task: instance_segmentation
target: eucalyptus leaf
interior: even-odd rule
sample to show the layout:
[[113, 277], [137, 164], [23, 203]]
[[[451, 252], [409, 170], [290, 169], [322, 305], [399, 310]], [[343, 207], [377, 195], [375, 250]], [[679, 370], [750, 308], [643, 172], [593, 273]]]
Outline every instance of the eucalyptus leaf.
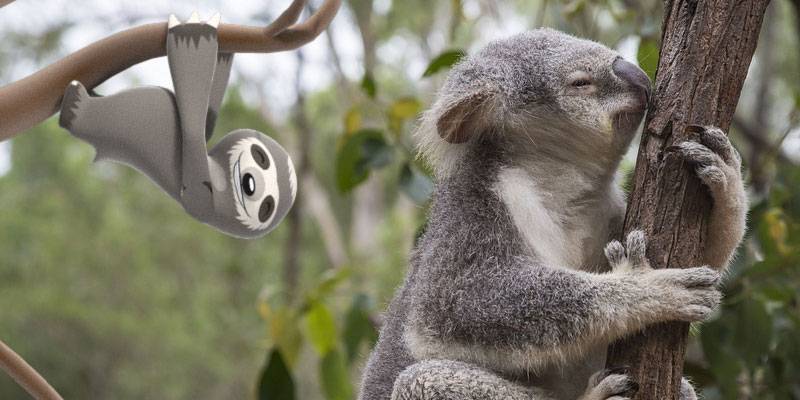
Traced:
[[369, 74], [365, 74], [361, 82], [361, 87], [364, 92], [371, 98], [375, 98], [377, 94], [377, 85], [373, 77]]
[[336, 180], [339, 191], [348, 192], [367, 179], [370, 170], [381, 168], [391, 163], [394, 157], [394, 150], [385, 140], [381, 131], [373, 129], [364, 129], [347, 136], [337, 152], [335, 164]]
[[433, 75], [440, 71], [451, 67], [463, 58], [467, 53], [461, 49], [452, 49], [444, 52], [435, 57], [429, 64], [423, 74], [423, 77], [428, 77]]
[[306, 313], [304, 318], [308, 338], [314, 349], [320, 356], [325, 356], [335, 347], [337, 334], [334, 319], [329, 309], [322, 302], [314, 302]]
[[295, 392], [294, 381], [278, 349], [272, 349], [270, 353], [266, 364], [261, 373], [258, 385], [257, 396], [259, 400], [295, 400]]
[[323, 358], [320, 365], [320, 374], [323, 392], [327, 400], [351, 400], [353, 397], [353, 390], [349, 375], [347, 366], [340, 352], [334, 350], [326, 354]]
[[743, 301], [736, 309], [737, 313], [737, 322], [733, 341], [738, 353], [745, 361], [748, 365], [752, 366], [759, 365], [762, 358], [766, 357], [770, 348], [772, 337], [773, 325], [772, 320], [763, 302], [753, 298]]
[[350, 364], [356, 359], [361, 344], [365, 341], [370, 344], [374, 344], [377, 339], [378, 334], [369, 317], [369, 298], [363, 294], [359, 294], [354, 300], [345, 318], [345, 326], [343, 334], [346, 355], [348, 364]]
[[640, 67], [648, 76], [652, 82], [655, 82], [655, 77], [658, 64], [660, 49], [657, 41], [651, 38], [643, 37], [642, 36], [637, 53], [637, 60]]

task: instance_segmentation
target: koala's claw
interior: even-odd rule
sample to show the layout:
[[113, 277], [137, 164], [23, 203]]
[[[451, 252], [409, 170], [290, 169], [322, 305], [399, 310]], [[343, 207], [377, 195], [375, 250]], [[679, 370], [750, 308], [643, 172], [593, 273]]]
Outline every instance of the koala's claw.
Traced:
[[626, 400], [631, 398], [638, 392], [639, 386], [627, 373], [627, 368], [622, 367], [603, 370], [596, 373], [590, 378], [588, 386], [585, 392], [578, 400]]
[[713, 126], [702, 127], [700, 134], [700, 142], [717, 154], [729, 165], [737, 168], [741, 166], [741, 159], [739, 153], [732, 145], [728, 138], [722, 130]]
[[741, 158], [724, 133], [719, 128], [692, 126], [692, 130], [699, 134], [699, 142], [686, 141], [675, 146], [687, 162], [694, 164], [697, 175], [700, 179], [710, 190], [715, 199], [722, 199], [728, 191], [729, 186], [734, 185], [741, 180]]
[[644, 232], [640, 230], [634, 230], [627, 235], [625, 247], [620, 242], [615, 240], [607, 244], [604, 251], [608, 261], [614, 272], [632, 272], [636, 270], [646, 270], [650, 269], [649, 263], [646, 257], [646, 238]]

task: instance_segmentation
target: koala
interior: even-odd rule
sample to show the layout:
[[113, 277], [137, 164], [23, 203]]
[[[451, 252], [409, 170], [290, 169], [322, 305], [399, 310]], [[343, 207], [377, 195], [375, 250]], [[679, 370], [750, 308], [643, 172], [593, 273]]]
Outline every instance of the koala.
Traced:
[[[619, 236], [625, 210], [624, 196], [615, 179], [616, 170], [644, 116], [650, 94], [650, 81], [640, 69], [603, 45], [549, 29], [539, 29], [494, 42], [454, 67], [429, 111], [424, 114], [417, 132], [422, 154], [430, 161], [437, 179], [427, 227], [412, 251], [407, 276], [388, 308], [380, 336], [366, 366], [360, 390], [361, 400], [466, 400], [481, 399], [590, 400], [631, 398], [639, 386], [621, 369], [603, 370], [608, 343], [660, 321], [703, 321], [718, 305], [721, 295], [715, 286], [744, 234], [747, 202], [740, 172], [741, 160], [721, 130], [711, 127], [702, 128], [700, 139], [677, 147], [712, 194], [711, 241], [704, 255], [705, 266], [683, 269], [653, 270], [645, 257], [646, 240], [642, 232], [632, 232], [623, 243], [609, 240]], [[682, 399], [696, 399], [692, 386], [683, 380]]]
[[74, 81], [68, 85], [62, 103], [60, 124], [74, 136], [93, 145], [96, 150], [96, 159], [108, 159], [132, 166], [147, 176], [183, 206], [189, 215], [230, 235], [243, 238], [257, 238], [273, 230], [288, 213], [296, 197], [296, 176], [290, 156], [275, 140], [255, 130], [239, 129], [228, 134], [208, 151], [206, 144], [211, 137], [228, 82], [234, 54], [218, 52], [217, 28], [219, 13], [206, 24], [194, 14], [184, 24], [171, 15], [166, 36], [166, 48], [175, 93], [160, 87], [144, 87], [131, 89], [109, 96], [91, 96], [80, 82]]

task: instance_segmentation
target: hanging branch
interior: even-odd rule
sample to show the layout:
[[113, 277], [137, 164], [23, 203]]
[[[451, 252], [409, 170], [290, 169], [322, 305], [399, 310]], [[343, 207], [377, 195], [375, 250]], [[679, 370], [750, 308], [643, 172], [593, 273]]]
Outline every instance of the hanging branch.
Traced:
[[[673, 145], [689, 139], [691, 125], [715, 125], [726, 131], [730, 125], [757, 41], [768, 0], [742, 0], [734, 2], [727, 0], [665, 0], [662, 41], [654, 98], [650, 106], [636, 165], [633, 187], [625, 221], [625, 232], [640, 228], [647, 232], [649, 246], [647, 250], [648, 257], [655, 268], [682, 268], [700, 266], [702, 252], [707, 236], [707, 216], [711, 206], [710, 198], [698, 180], [677, 154], [667, 150]], [[610, 347], [607, 365], [627, 365], [640, 386], [636, 399], [657, 400], [678, 399], [688, 332], [688, 323], [672, 322], [650, 327], [640, 334], [618, 341]]]
[[[7, 139], [41, 122], [58, 111], [64, 90], [71, 80], [79, 80], [88, 90], [95, 87], [111, 77], [134, 65], [153, 58], [165, 56], [166, 46], [167, 22], [138, 26], [112, 35], [73, 53], [27, 77], [0, 88], [0, 141]], [[302, 23], [295, 24], [305, 4], [305, 0], [293, 0], [289, 7], [271, 24], [265, 27], [255, 27], [221, 23], [218, 28], [219, 51], [233, 53], [268, 53], [295, 49], [311, 41], [326, 29], [338, 10], [342, 0], [326, 0], [315, 13]]]

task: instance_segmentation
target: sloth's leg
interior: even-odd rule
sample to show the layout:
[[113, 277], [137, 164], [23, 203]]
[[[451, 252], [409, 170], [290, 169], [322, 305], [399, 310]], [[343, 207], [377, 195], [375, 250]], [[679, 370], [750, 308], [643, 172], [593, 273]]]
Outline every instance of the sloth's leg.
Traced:
[[213, 79], [209, 101], [208, 111], [206, 119], [206, 126], [205, 137], [206, 141], [210, 140], [213, 133], [219, 111], [227, 86], [234, 55], [233, 53], [219, 53], [217, 59], [216, 70], [215, 68]]
[[96, 151], [96, 159], [107, 159], [131, 165], [152, 179], [174, 198], [178, 199], [180, 192], [180, 141], [175, 102], [172, 93], [164, 88], [154, 87], [144, 87], [131, 89], [109, 96], [90, 96], [83, 85], [74, 80], [67, 87], [62, 102], [59, 124], [76, 137], [92, 145]]
[[391, 400], [549, 400], [553, 400], [541, 391], [523, 386], [502, 378], [491, 372], [476, 366], [462, 362], [446, 360], [428, 360], [411, 365], [400, 374], [395, 382]]

